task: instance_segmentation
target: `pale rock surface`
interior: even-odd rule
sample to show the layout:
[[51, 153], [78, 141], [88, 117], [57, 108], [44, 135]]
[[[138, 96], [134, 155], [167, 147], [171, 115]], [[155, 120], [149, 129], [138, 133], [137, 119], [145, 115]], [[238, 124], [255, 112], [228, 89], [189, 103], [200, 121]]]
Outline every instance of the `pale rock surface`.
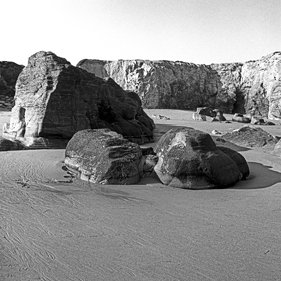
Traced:
[[18, 139], [27, 144], [32, 143], [32, 140], [39, 138], [57, 138], [70, 139], [77, 131], [85, 129], [109, 128], [121, 134], [131, 140], [140, 143], [144, 143], [153, 140], [153, 135], [154, 123], [146, 114], [142, 109], [140, 100], [137, 94], [126, 92], [110, 78], [106, 79], [102, 79], [80, 68], [74, 67], [65, 59], [57, 56], [53, 53], [41, 51], [30, 57], [28, 63], [19, 76], [16, 84], [15, 105], [12, 110], [10, 122], [3, 127], [4, 137], [9, 137]]
[[[90, 60], [84, 59], [77, 64], [77, 66], [95, 74], [101, 77], [110, 77], [127, 90], [133, 91], [138, 93], [142, 101], [145, 108], [162, 108], [185, 109], [195, 109], [201, 106], [217, 107], [217, 104], [224, 105], [224, 101], [217, 102], [217, 95], [221, 90], [221, 83], [218, 73], [209, 66], [203, 65], [198, 65], [191, 63], [167, 61], [131, 60], [106, 61]], [[227, 101], [227, 96], [223, 98]]]
[[130, 142], [122, 137], [123, 136], [108, 129], [98, 129], [96, 130], [83, 130], [76, 133], [67, 144], [65, 155], [65, 163], [66, 167], [79, 173], [79, 178], [86, 181], [102, 184], [133, 184], [138, 182], [140, 178], [139, 167], [142, 157], [142, 153], [141, 148], [137, 144]]
[[85, 59], [79, 62], [77, 66], [95, 74], [101, 77], [110, 77], [113, 79], [125, 89], [134, 91], [138, 93], [142, 101], [145, 108], [190, 109], [195, 109], [198, 107], [206, 106], [219, 109], [226, 113], [249, 113], [272, 119], [281, 119], [281, 52], [275, 52], [275, 53], [265, 56], [258, 60], [241, 63], [228, 63], [205, 65], [201, 65], [183, 62], [138, 60], [127, 60], [109, 61], [91, 60]]

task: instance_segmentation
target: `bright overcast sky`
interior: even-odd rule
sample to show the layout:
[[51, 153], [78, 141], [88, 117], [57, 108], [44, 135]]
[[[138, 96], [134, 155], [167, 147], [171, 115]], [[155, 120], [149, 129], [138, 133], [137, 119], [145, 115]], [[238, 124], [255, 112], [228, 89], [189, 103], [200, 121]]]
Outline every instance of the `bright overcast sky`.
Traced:
[[68, 60], [75, 66], [83, 58], [109, 60], [126, 59], [177, 60], [196, 63], [244, 62], [248, 60], [258, 59], [264, 55], [281, 50], [281, 0], [45, 0], [6, 0], [1, 3], [1, 13], [0, 20], [1, 28], [0, 61], [13, 61], [17, 63], [26, 65], [29, 56], [41, 50], [51, 51]]

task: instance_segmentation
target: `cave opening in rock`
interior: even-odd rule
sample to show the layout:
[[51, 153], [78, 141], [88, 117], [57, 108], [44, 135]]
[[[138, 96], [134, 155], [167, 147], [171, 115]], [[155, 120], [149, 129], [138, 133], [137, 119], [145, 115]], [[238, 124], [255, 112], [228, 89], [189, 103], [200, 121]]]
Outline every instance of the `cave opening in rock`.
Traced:
[[236, 97], [236, 101], [234, 102], [233, 107], [232, 114], [236, 113], [245, 114], [245, 97], [242, 91], [238, 88], [236, 88], [235, 93]]

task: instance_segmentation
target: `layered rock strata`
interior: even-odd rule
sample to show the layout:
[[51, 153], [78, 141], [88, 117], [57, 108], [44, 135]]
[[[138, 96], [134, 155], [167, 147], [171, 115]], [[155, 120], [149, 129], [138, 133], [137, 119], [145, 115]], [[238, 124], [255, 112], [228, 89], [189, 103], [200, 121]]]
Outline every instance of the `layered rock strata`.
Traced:
[[41, 51], [35, 54], [29, 58], [28, 64], [19, 75], [16, 86], [15, 105], [12, 110], [10, 123], [5, 125], [3, 129], [5, 137], [10, 137], [29, 143], [38, 138], [60, 138], [69, 139], [79, 130], [87, 129], [108, 128], [121, 134], [125, 137], [135, 142], [140, 143], [148, 142], [153, 140], [153, 134], [154, 122], [143, 112], [141, 101], [136, 93], [131, 92], [127, 93], [117, 84], [111, 79], [102, 79], [80, 68], [72, 66], [66, 59], [56, 56], [54, 53]]
[[205, 106], [219, 109], [227, 113], [250, 113], [254, 115], [266, 117], [273, 119], [281, 118], [281, 52], [275, 52], [275, 53], [265, 56], [258, 60], [241, 63], [231, 63], [204, 65], [200, 65], [176, 61], [123, 60], [113, 61], [106, 61], [85, 59], [80, 61], [77, 66], [95, 74], [100, 77], [111, 77], [126, 90], [137, 92], [141, 99], [145, 108], [194, 109]]
[[138, 183], [141, 177], [153, 177], [155, 173], [154, 168], [157, 163], [158, 159], [152, 148], [142, 148], [137, 144], [128, 141], [121, 135], [108, 129], [90, 129], [77, 132], [68, 143], [65, 152], [65, 167], [71, 172], [77, 174], [80, 179], [94, 183], [105, 184], [131, 184]]

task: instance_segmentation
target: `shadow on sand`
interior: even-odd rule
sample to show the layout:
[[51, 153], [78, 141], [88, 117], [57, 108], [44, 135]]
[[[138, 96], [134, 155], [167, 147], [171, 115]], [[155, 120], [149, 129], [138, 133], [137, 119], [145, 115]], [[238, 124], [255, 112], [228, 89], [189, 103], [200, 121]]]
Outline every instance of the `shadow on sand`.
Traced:
[[277, 183], [281, 183], [281, 173], [271, 170], [272, 166], [266, 166], [260, 163], [252, 162], [248, 162], [248, 163], [250, 170], [250, 174], [247, 180], [241, 181], [231, 188], [234, 189], [258, 189], [267, 188]]

